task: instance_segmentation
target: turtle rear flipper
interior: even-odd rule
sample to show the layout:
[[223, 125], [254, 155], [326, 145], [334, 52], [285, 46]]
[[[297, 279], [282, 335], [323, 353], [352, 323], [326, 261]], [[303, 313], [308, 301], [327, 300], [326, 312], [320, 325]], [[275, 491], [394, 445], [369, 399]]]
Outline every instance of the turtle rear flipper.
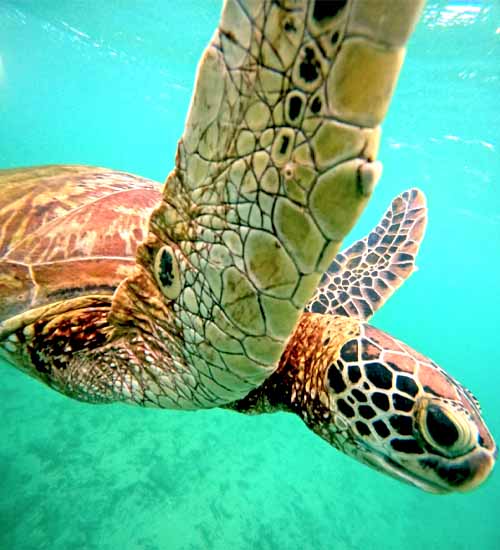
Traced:
[[306, 311], [353, 317], [363, 320], [368, 320], [404, 282], [416, 269], [415, 260], [424, 235], [427, 221], [427, 212], [425, 196], [419, 189], [409, 189], [394, 199], [377, 226], [366, 236], [338, 254], [325, 274], [313, 298], [306, 307]]

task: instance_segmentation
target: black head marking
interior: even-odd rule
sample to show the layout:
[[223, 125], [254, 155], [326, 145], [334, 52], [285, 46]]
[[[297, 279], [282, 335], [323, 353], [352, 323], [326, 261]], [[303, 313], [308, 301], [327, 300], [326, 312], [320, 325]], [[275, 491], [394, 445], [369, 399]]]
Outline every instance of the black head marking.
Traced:
[[407, 412], [411, 411], [414, 405], [414, 401], [406, 397], [396, 393], [392, 397], [393, 403], [395, 409], [400, 411]]
[[353, 254], [358, 254], [365, 251], [366, 247], [365, 243], [361, 240], [353, 244], [349, 249], [352, 255]]
[[379, 358], [380, 354], [380, 349], [367, 340], [363, 339], [362, 352], [362, 360], [375, 360]]
[[401, 435], [412, 435], [413, 431], [413, 423], [411, 417], [403, 415], [392, 415], [389, 420], [392, 427]]
[[353, 258], [349, 260], [346, 266], [347, 269], [349, 270], [353, 270], [356, 268], [361, 264], [362, 258], [361, 256], [354, 256]]
[[327, 309], [327, 307], [319, 302], [317, 301], [315, 301], [312, 306], [311, 308], [311, 312], [316, 313], [322, 313], [320, 314], [326, 313]]
[[353, 383], [354, 383], [358, 382], [361, 377], [361, 373], [360, 368], [356, 365], [350, 365], [348, 368], [348, 372], [349, 380]]
[[377, 292], [371, 288], [366, 288], [365, 291], [365, 295], [370, 299], [371, 303], [376, 304], [380, 302], [381, 298]]
[[366, 394], [355, 388], [355, 389], [352, 390], [352, 394], [356, 399], [359, 402], [363, 403], [367, 402], [367, 398]]
[[376, 265], [378, 260], [380, 259], [380, 256], [374, 252], [371, 252], [366, 258], [366, 260], [369, 264]]
[[385, 438], [389, 436], [391, 432], [383, 421], [379, 419], [374, 422], [373, 423], [373, 427], [377, 433], [380, 437]]
[[355, 424], [357, 430], [360, 435], [367, 436], [371, 433], [369, 428], [365, 423], [361, 421], [357, 421]]
[[386, 367], [380, 363], [373, 362], [375, 363], [369, 363], [365, 365], [365, 370], [367, 378], [377, 387], [383, 389], [390, 389], [392, 386], [392, 372]]
[[341, 393], [346, 389], [346, 385], [344, 381], [343, 377], [338, 367], [335, 363], [332, 363], [328, 371], [328, 378], [329, 384], [332, 390], [336, 393]]
[[418, 392], [418, 386], [412, 378], [403, 375], [399, 375], [396, 381], [396, 385], [397, 389], [414, 397]]
[[392, 439], [390, 443], [392, 448], [397, 451], [404, 453], [411, 454], [422, 454], [423, 452], [419, 445], [417, 441], [413, 439]]
[[374, 232], [370, 234], [368, 238], [368, 244], [370, 247], [374, 247], [380, 241], [381, 237], [376, 233]]
[[372, 401], [375, 406], [381, 410], [386, 411], [388, 411], [390, 406], [389, 400], [387, 395], [383, 393], [379, 392], [375, 392], [372, 396]]
[[354, 417], [354, 412], [353, 408], [342, 399], [339, 399], [337, 402], [338, 409], [339, 409], [341, 413], [345, 415], [346, 417], [350, 418]]
[[374, 417], [376, 414], [373, 408], [367, 405], [360, 405], [358, 409], [359, 413], [362, 417], [366, 419], [370, 419]]

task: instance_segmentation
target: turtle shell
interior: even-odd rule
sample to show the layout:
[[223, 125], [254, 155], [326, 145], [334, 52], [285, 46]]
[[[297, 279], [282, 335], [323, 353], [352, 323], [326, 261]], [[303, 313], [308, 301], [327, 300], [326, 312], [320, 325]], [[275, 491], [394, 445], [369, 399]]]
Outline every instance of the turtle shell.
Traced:
[[85, 166], [54, 165], [0, 171], [0, 322], [30, 309], [60, 301], [92, 294], [112, 294], [122, 279], [130, 274], [135, 264], [135, 250], [145, 236], [150, 212], [160, 198], [161, 187], [158, 183], [123, 172]]

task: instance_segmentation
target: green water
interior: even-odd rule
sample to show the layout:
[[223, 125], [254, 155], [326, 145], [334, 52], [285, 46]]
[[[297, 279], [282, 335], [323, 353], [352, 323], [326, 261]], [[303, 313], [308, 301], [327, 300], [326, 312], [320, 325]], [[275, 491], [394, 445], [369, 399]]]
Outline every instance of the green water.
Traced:
[[[218, 410], [184, 413], [112, 406], [91, 406], [73, 402], [45, 388], [5, 365], [1, 365], [0, 432], [0, 549], [171, 549], [432, 549], [500, 549], [499, 511], [500, 475], [495, 471], [485, 485], [469, 495], [430, 496], [376, 473], [333, 450], [289, 415], [247, 417]], [[420, 186], [428, 196], [431, 222], [418, 261], [420, 269], [375, 318], [375, 323], [432, 357], [477, 394], [492, 432], [500, 440], [500, 350], [497, 326], [500, 307], [500, 205], [498, 179], [500, 172], [500, 8], [496, 0], [470, 4], [430, 3], [411, 43], [407, 60], [384, 130], [380, 157], [386, 165], [382, 183], [351, 239], [371, 229], [393, 196], [409, 186]], [[176, 141], [181, 134], [197, 61], [216, 24], [221, 3], [207, 0], [176, 2], [117, 0], [2, 0], [0, 6], [0, 167], [73, 162], [102, 165], [162, 180], [172, 166]]]

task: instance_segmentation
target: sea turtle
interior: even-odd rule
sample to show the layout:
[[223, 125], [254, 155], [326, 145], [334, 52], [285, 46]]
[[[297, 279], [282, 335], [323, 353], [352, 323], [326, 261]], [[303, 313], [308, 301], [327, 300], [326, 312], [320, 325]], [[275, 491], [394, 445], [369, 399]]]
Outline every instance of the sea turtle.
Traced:
[[493, 465], [497, 451], [472, 395], [430, 360], [365, 322], [411, 272], [425, 221], [423, 195], [414, 189], [396, 198], [379, 225], [367, 237], [336, 256], [342, 240], [363, 210], [381, 172], [376, 158], [381, 124], [404, 56], [404, 46], [421, 9], [421, 2], [405, 2], [396, 13], [390, 1], [260, 1], [226, 0], [218, 29], [202, 58], [184, 134], [179, 143], [176, 164], [161, 191], [154, 182], [121, 172], [83, 166], [53, 166], [2, 171], [0, 178], [0, 351], [9, 362], [69, 397], [95, 403], [124, 402], [152, 407], [194, 409], [218, 406], [249, 413], [289, 410], [298, 414], [308, 426], [335, 447], [376, 468], [433, 493], [472, 489], [485, 479]]

